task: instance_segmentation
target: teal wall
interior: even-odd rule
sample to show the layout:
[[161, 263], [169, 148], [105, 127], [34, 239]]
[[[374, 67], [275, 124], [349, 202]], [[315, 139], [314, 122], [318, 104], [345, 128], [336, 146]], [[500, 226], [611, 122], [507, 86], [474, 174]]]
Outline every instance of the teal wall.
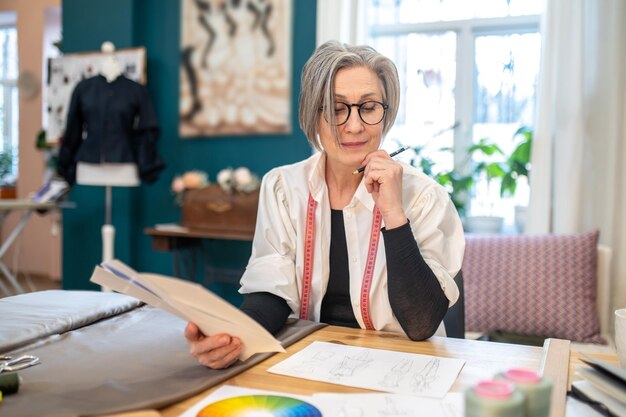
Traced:
[[[298, 128], [297, 105], [301, 69], [315, 47], [315, 32], [316, 0], [293, 0], [292, 83], [292, 135], [233, 136], [190, 139], [181, 139], [178, 133], [179, 54], [180, 32], [180, 1], [174, 0], [62, 0], [64, 53], [99, 50], [101, 42], [111, 40], [118, 47], [146, 46], [148, 61], [148, 85], [161, 126], [159, 149], [168, 166], [156, 183], [135, 188], [113, 188], [113, 224], [116, 229], [115, 256], [140, 271], [172, 274], [172, 257], [170, 253], [152, 251], [150, 239], [143, 234], [143, 229], [159, 223], [176, 222], [180, 219], [180, 210], [175, 204], [169, 188], [172, 177], [190, 169], [205, 170], [213, 180], [219, 170], [228, 166], [246, 166], [261, 176], [275, 166], [293, 162], [306, 158], [311, 152], [305, 137]], [[96, 289], [89, 281], [93, 267], [101, 261], [102, 249], [100, 228], [104, 222], [104, 188], [75, 185], [70, 195], [70, 200], [76, 202], [76, 208], [63, 210], [63, 288], [68, 289]], [[250, 253], [249, 242], [207, 242], [211, 257], [219, 267], [236, 270], [244, 268]], [[203, 275], [200, 269], [198, 279]]]

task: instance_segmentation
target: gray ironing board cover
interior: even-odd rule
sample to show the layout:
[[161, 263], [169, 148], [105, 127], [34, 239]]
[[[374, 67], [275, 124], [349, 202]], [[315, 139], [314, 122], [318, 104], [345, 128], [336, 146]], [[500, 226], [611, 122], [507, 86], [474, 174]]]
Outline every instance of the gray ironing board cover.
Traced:
[[119, 293], [106, 293], [91, 291], [73, 291], [51, 290], [23, 294], [4, 298], [0, 298], [0, 354], [23, 346], [51, 335], [60, 334], [73, 329], [88, 325], [101, 319], [128, 311], [139, 306], [141, 302], [134, 298]]
[[[85, 320], [72, 320], [78, 327], [58, 333], [49, 333], [13, 351], [0, 351], [11, 355], [30, 354], [38, 356], [42, 364], [18, 372], [22, 380], [19, 393], [5, 397], [0, 407], [0, 415], [16, 417], [73, 417], [115, 413], [140, 409], [160, 408], [196, 394], [245, 370], [269, 357], [272, 353], [258, 354], [225, 370], [213, 370], [199, 365], [189, 353], [183, 335], [185, 321], [161, 310], [143, 305], [121, 312], [107, 304], [109, 316], [84, 326]], [[289, 323], [277, 336], [285, 348], [324, 325], [298, 319]], [[79, 292], [69, 295], [62, 291], [57, 293], [48, 293], [48, 298], [65, 298], [63, 313], [77, 318], [78, 312], [67, 307], [68, 297], [80, 299], [84, 295]], [[35, 315], [31, 315], [23, 324], [26, 328], [36, 327]], [[111, 294], [92, 292], [89, 296], [96, 299], [110, 298]], [[50, 309], [40, 318], [45, 321], [58, 313]], [[0, 317], [4, 318], [7, 310], [3, 306], [5, 299], [0, 299]], [[4, 336], [5, 326], [2, 319], [0, 335]], [[27, 306], [30, 301], [26, 296], [20, 301]], [[77, 300], [78, 310], [84, 309], [83, 303]], [[42, 295], [32, 295], [40, 300]], [[87, 312], [92, 318], [94, 311]]]

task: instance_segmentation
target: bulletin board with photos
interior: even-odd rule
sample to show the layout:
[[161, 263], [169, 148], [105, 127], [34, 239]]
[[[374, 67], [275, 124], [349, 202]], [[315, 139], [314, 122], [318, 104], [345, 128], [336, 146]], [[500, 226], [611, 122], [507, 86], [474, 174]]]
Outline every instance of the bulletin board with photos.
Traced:
[[[48, 125], [46, 131], [46, 141], [50, 144], [58, 144], [64, 133], [67, 113], [72, 93], [75, 87], [81, 80], [98, 75], [103, 61], [107, 54], [100, 52], [87, 52], [83, 53], [66, 54], [60, 57], [50, 59], [48, 63], [47, 98]], [[146, 49], [142, 47], [118, 49], [113, 53], [124, 70], [125, 77], [142, 84], [146, 84]]]

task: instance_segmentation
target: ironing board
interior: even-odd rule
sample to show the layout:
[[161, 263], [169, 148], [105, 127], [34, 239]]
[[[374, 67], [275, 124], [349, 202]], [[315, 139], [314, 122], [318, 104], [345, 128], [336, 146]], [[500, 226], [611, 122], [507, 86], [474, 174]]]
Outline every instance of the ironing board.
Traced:
[[25, 292], [15, 276], [1, 259], [23, 231], [29, 219], [35, 211], [47, 211], [58, 207], [58, 203], [52, 201], [48, 202], [36, 202], [29, 199], [5, 200], [0, 199], [0, 225], [4, 224], [4, 221], [11, 212], [18, 211], [22, 212], [20, 219], [0, 246], [0, 272], [13, 288], [12, 292], [2, 279], [0, 279], [0, 289], [4, 294], [9, 295], [14, 292], [18, 294]]

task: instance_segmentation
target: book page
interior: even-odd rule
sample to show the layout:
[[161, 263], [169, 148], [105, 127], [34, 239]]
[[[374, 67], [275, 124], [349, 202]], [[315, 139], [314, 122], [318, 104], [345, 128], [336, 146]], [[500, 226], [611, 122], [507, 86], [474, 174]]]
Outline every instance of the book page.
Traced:
[[254, 320], [241, 311], [199, 284], [175, 278], [154, 274], [140, 274], [118, 260], [113, 260], [96, 267], [90, 281], [113, 290], [136, 298], [152, 306], [163, 309], [186, 320], [194, 322], [204, 334], [208, 335], [220, 333], [224, 333], [240, 338], [243, 344], [243, 350], [240, 356], [240, 360], [244, 361], [254, 354], [261, 352], [284, 352], [285, 350], [275, 338]]
[[622, 417], [626, 417], [626, 405], [622, 402], [598, 388], [588, 380], [581, 380], [572, 382], [572, 391], [577, 390], [583, 394], [587, 403], [590, 401], [596, 401], [608, 408], [615, 416]]
[[596, 388], [620, 402], [624, 405], [624, 409], [626, 409], [626, 388], [623, 383], [621, 383], [617, 380], [592, 368], [580, 367], [577, 370], [579, 375], [588, 381]]

